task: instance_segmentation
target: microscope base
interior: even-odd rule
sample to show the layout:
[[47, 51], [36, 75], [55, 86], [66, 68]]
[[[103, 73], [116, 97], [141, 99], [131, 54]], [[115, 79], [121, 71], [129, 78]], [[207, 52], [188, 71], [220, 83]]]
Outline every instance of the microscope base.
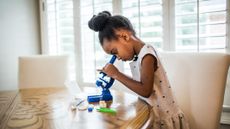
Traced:
[[113, 97], [110, 95], [91, 95], [93, 96], [88, 96], [87, 100], [89, 103], [94, 102], [99, 102], [101, 100], [105, 101], [109, 101], [113, 100]]

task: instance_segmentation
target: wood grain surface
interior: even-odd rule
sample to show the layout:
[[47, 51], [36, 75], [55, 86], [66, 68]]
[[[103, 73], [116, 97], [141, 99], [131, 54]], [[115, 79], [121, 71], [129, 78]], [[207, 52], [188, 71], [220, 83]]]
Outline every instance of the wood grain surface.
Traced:
[[[70, 105], [72, 98], [68, 92], [66, 88], [40, 88], [38, 89], [25, 89], [18, 92], [14, 91], [10, 92], [0, 92], [0, 123], [1, 121], [0, 128], [3, 129], [63, 129], [94, 129], [127, 128], [140, 128], [147, 120], [149, 116], [149, 106], [143, 101], [139, 99], [135, 96], [124, 92], [118, 91], [111, 91], [114, 98], [112, 102], [107, 102], [108, 107], [116, 110], [118, 112], [116, 114], [112, 114], [104, 113], [99, 112], [94, 109], [91, 113], [86, 110], [72, 110]], [[87, 97], [91, 88], [85, 88], [84, 92]], [[93, 103], [94, 106], [97, 107], [99, 103]]]
[[4, 124], [4, 121], [2, 121], [6, 111], [7, 111], [14, 100], [18, 92], [19, 91], [0, 91], [0, 128], [3, 122]]

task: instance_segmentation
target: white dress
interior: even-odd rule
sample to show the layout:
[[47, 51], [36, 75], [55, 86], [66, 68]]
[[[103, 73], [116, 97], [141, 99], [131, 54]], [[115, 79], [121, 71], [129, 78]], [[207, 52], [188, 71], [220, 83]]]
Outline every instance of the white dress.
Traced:
[[157, 69], [154, 74], [154, 79], [153, 90], [151, 95], [149, 98], [145, 98], [140, 96], [139, 97], [147, 102], [152, 108], [152, 112], [151, 112], [154, 117], [153, 126], [152, 128], [157, 129], [189, 129], [189, 125], [185, 116], [178, 106], [172, 92], [171, 87], [168, 80], [164, 69], [162, 65], [155, 49], [150, 45], [146, 44], [142, 48], [138, 55], [138, 56], [137, 60], [130, 63], [130, 66], [133, 77], [134, 80], [139, 81], [140, 81], [141, 62], [144, 56], [148, 54], [150, 54], [154, 56], [157, 60]]

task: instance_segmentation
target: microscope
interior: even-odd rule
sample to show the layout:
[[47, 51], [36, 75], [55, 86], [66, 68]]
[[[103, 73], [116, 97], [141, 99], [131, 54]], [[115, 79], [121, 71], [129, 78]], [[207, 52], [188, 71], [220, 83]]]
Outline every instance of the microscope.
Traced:
[[[100, 95], [96, 95], [88, 96], [87, 100], [88, 100], [89, 103], [94, 102], [98, 102], [102, 100], [103, 101], [111, 101], [113, 98], [109, 90], [109, 88], [113, 85], [114, 81], [114, 79], [110, 77], [107, 76], [104, 72], [100, 72], [99, 75], [98, 79], [96, 81], [96, 85], [97, 87], [101, 87], [102, 89], [102, 94]], [[116, 58], [116, 57], [117, 56], [113, 55], [109, 62], [111, 64], [113, 64], [115, 62]]]

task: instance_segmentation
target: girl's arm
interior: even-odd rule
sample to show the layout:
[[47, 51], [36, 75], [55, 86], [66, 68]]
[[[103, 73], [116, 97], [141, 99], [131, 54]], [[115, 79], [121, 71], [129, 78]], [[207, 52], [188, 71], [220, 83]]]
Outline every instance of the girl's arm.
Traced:
[[154, 79], [154, 72], [156, 69], [156, 65], [157, 61], [155, 57], [152, 55], [148, 54], [143, 57], [141, 64], [142, 69], [141, 70], [141, 78], [140, 82], [138, 81], [136, 81], [122, 73], [118, 71], [118, 70], [114, 65], [110, 64], [106, 65], [103, 69], [102, 71], [106, 73], [109, 76], [119, 81], [125, 85], [127, 87], [141, 96], [146, 97], [146, 98], [150, 96], [152, 92]]

